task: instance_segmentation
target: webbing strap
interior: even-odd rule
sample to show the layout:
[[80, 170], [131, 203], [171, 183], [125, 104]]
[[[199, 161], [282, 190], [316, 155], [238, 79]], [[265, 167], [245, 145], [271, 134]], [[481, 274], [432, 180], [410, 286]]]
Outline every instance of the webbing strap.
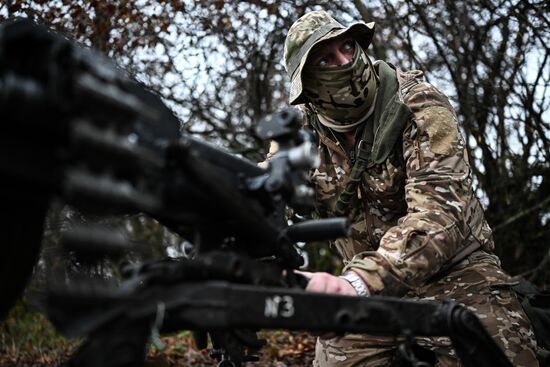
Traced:
[[[399, 138], [412, 111], [401, 101], [402, 91], [395, 69], [384, 62], [377, 62], [380, 81], [380, 87], [378, 94], [373, 118], [367, 121], [363, 136], [357, 148], [357, 159], [350, 173], [349, 179], [340, 195], [336, 204], [335, 212], [336, 216], [344, 216], [349, 213], [351, 201], [355, 198], [364, 171], [369, 163], [378, 164], [384, 162], [391, 153], [396, 142]], [[405, 83], [407, 88], [407, 93], [416, 81], [416, 79], [409, 84]]]
[[[372, 117], [366, 121], [363, 131], [362, 137], [357, 146], [356, 159], [349, 177], [350, 177], [343, 190], [340, 194], [335, 209], [335, 216], [346, 216], [351, 201], [355, 196], [362, 174], [365, 170], [370, 158], [370, 153], [372, 149], [373, 131]], [[308, 117], [308, 122], [317, 130], [324, 134], [328, 133], [325, 128], [319, 121], [316, 114], [311, 113]]]
[[348, 214], [348, 210], [350, 206], [351, 201], [355, 196], [364, 171], [369, 160], [372, 147], [372, 139], [368, 139], [369, 129], [367, 129], [373, 125], [367, 123], [364, 129], [362, 137], [357, 147], [357, 156], [348, 180], [343, 190], [340, 194], [335, 209], [335, 216], [344, 216]]

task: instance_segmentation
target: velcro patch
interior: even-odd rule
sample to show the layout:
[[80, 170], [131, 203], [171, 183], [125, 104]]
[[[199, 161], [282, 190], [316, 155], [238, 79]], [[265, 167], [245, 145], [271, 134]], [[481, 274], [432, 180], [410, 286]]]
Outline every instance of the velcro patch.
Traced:
[[457, 123], [454, 113], [447, 108], [440, 106], [428, 107], [424, 112], [424, 116], [425, 128], [429, 136], [430, 150], [434, 153], [444, 155], [451, 155], [457, 152], [458, 134]]

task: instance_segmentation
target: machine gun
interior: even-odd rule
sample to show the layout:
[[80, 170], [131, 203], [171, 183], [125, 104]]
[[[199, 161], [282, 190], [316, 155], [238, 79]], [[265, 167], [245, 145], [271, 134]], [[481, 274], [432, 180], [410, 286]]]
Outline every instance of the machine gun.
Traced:
[[[0, 106], [4, 117], [0, 137], [0, 175], [3, 185], [0, 195], [5, 210], [14, 216], [2, 229], [9, 235], [3, 247], [0, 278], [4, 311], [20, 290], [36, 258], [43, 220], [49, 200], [57, 196], [81, 209], [106, 214], [145, 212], [192, 242], [197, 250], [194, 258], [150, 262], [122, 268], [125, 278], [114, 287], [87, 282], [49, 289], [45, 302], [47, 315], [60, 330], [70, 336], [87, 336], [87, 340], [70, 362], [79, 366], [139, 366], [144, 362], [146, 342], [160, 333], [184, 329], [195, 330], [199, 347], [205, 346], [208, 332], [220, 366], [238, 366], [253, 359], [245, 351], [262, 347], [253, 330], [261, 328], [277, 328], [403, 336], [402, 350], [409, 361], [415, 363], [410, 347], [413, 336], [449, 336], [466, 366], [511, 366], [509, 362], [473, 313], [451, 301], [443, 304], [378, 297], [351, 297], [303, 292], [303, 283], [293, 270], [303, 264], [295, 242], [344, 237], [349, 230], [345, 218], [309, 221], [289, 226], [284, 212], [287, 206], [306, 211], [312, 204], [311, 190], [307, 185], [307, 171], [315, 165], [316, 152], [308, 134], [300, 130], [299, 116], [291, 109], [265, 117], [257, 129], [259, 138], [277, 140], [281, 148], [265, 169], [179, 132], [176, 118], [159, 98], [129, 78], [109, 60], [56, 33], [24, 20], [15, 20], [0, 25]], [[64, 240], [69, 248], [110, 253], [127, 249], [126, 241], [97, 228], [82, 228], [67, 234]], [[15, 275], [17, 283], [7, 281]]]

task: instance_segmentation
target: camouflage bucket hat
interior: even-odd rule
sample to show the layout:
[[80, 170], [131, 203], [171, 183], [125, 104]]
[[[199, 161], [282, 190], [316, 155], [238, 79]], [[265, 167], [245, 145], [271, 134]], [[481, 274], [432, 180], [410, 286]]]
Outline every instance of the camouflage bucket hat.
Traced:
[[290, 28], [285, 41], [284, 50], [284, 60], [286, 70], [291, 80], [291, 84], [289, 100], [289, 104], [296, 104], [305, 103], [306, 101], [303, 95], [302, 80], [302, 71], [310, 51], [314, 46], [323, 41], [337, 37], [343, 34], [349, 34], [365, 51], [371, 43], [374, 32], [375, 22], [366, 23], [360, 22], [356, 23], [346, 28], [324, 11], [314, 11], [304, 15], [295, 22]]

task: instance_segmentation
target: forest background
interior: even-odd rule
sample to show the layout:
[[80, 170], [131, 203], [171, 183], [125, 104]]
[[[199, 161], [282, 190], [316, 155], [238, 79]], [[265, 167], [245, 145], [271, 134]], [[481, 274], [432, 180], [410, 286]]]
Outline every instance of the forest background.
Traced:
[[[266, 148], [252, 137], [252, 131], [262, 116], [287, 105], [289, 82], [282, 61], [284, 38], [289, 27], [297, 18], [311, 10], [325, 9], [345, 25], [357, 20], [376, 21], [376, 32], [369, 54], [404, 69], [418, 68], [424, 71], [427, 80], [445, 92], [456, 110], [472, 164], [476, 192], [485, 209], [504, 268], [511, 274], [526, 277], [542, 287], [550, 286], [550, 7], [546, 1], [499, 0], [433, 1], [422, 0], [326, 1], [249, 0], [245, 1], [210, 0], [197, 1], [129, 0], [108, 1], [89, 0], [1, 0], [0, 20], [15, 16], [27, 17], [63, 32], [112, 58], [135, 78], [160, 95], [179, 118], [181, 132], [200, 136], [255, 161], [263, 160]], [[39, 288], [49, 273], [67, 277], [83, 269], [61, 253], [57, 245], [59, 234], [75, 223], [98, 221], [120, 228], [130, 239], [150, 243], [148, 258], [184, 256], [186, 242], [153, 220], [142, 215], [120, 218], [95, 218], [81, 214], [58, 201], [51, 206], [46, 223], [41, 259], [35, 271], [34, 286]], [[339, 260], [324, 243], [307, 247], [310, 269], [332, 271], [339, 268]], [[10, 319], [13, 325], [21, 324], [25, 313], [20, 310]], [[101, 277], [106, 269], [95, 269]], [[4, 344], [0, 352], [8, 353]]]

